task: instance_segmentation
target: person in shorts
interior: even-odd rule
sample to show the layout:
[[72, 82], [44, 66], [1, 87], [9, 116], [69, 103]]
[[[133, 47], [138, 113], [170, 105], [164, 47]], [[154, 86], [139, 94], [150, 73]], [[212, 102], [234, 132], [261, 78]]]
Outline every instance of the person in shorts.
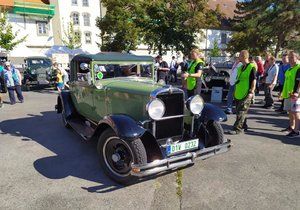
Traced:
[[286, 136], [290, 138], [293, 138], [299, 136], [299, 127], [300, 113], [295, 111], [296, 110], [292, 110], [291, 103], [292, 105], [291, 100], [295, 101], [299, 98], [300, 88], [300, 69], [299, 56], [296, 52], [292, 51], [289, 54], [289, 60], [291, 67], [285, 73], [285, 80], [281, 96], [284, 100], [284, 111], [288, 111], [290, 124], [288, 128], [287, 128], [281, 131], [285, 132], [289, 132]]

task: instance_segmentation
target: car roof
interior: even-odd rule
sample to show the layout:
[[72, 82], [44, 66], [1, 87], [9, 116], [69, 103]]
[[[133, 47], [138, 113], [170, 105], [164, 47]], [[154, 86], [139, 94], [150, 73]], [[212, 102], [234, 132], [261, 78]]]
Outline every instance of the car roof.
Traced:
[[139, 56], [127, 53], [111, 52], [100, 52], [102, 53], [92, 54], [82, 54], [76, 55], [73, 59], [73, 60], [77, 60], [79, 61], [83, 59], [89, 59], [95, 61], [120, 61], [129, 62], [127, 61], [138, 62], [153, 62], [153, 57], [149, 56]]
[[50, 58], [41, 56], [29, 56], [31, 57], [26, 57], [25, 60], [28, 59], [43, 59], [52, 60]]

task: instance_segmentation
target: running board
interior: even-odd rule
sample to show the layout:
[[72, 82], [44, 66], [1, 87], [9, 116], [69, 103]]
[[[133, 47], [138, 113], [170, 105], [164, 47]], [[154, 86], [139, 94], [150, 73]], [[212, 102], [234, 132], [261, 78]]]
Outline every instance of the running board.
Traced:
[[94, 133], [94, 129], [87, 125], [86, 121], [83, 120], [79, 118], [73, 118], [69, 120], [68, 121], [69, 125], [83, 138], [86, 140], [90, 139], [93, 135]]

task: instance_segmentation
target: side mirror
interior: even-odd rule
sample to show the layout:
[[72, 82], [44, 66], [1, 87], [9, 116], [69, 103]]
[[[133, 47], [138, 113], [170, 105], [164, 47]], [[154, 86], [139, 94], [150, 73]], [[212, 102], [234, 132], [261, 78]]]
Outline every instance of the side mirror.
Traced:
[[81, 63], [80, 65], [80, 69], [84, 71], [88, 70], [89, 69], [89, 65], [86, 63]]

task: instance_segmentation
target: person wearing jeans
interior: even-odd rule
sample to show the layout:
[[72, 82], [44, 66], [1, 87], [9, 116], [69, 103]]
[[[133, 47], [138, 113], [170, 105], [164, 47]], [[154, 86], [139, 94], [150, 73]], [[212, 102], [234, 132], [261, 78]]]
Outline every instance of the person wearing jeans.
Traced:
[[227, 109], [225, 111], [226, 114], [232, 114], [233, 100], [233, 96], [235, 88], [236, 79], [237, 75], [237, 70], [242, 64], [239, 60], [239, 55], [238, 52], [235, 56], [235, 62], [232, 68], [230, 76], [230, 85], [229, 90], [227, 96]]
[[9, 96], [11, 105], [15, 104], [16, 102], [15, 96], [14, 92], [16, 92], [18, 100], [22, 103], [24, 102], [24, 98], [22, 94], [21, 85], [21, 81], [22, 81], [20, 72], [16, 69], [11, 66], [10, 62], [5, 62], [4, 77], [5, 82]]

